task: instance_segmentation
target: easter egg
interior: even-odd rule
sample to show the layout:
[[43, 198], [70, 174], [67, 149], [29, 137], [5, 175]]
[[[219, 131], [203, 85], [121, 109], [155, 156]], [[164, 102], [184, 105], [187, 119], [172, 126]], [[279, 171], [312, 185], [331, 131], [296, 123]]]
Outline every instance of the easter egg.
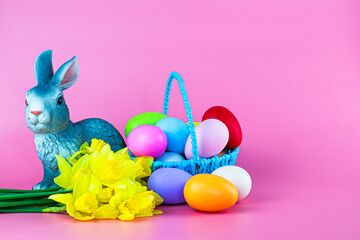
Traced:
[[184, 122], [176, 118], [171, 117], [167, 117], [160, 120], [156, 123], [156, 126], [160, 128], [165, 134], [167, 138], [167, 146], [166, 151], [179, 153], [180, 154], [184, 154], [185, 145], [188, 137], [190, 135], [189, 126]]
[[166, 117], [166, 115], [160, 113], [154, 112], [144, 112], [146, 113], [142, 113], [135, 116], [128, 121], [125, 127], [125, 132], [126, 138], [130, 132], [135, 128], [138, 126], [143, 125], [154, 125], [161, 119]]
[[[200, 122], [194, 122], [194, 127], [197, 127], [198, 126]], [[188, 125], [189, 125], [188, 121], [187, 124]]]
[[222, 157], [223, 155], [228, 154], [228, 151], [224, 150], [222, 151], [218, 154], [217, 155], [218, 157]]
[[237, 189], [232, 183], [225, 179], [221, 177], [215, 175], [209, 174], [199, 174], [190, 178], [187, 182], [184, 188], [184, 196], [187, 203], [193, 208], [200, 211], [209, 212], [217, 212], [229, 208], [234, 205], [237, 201], [238, 197]]
[[249, 193], [250, 191], [252, 186], [252, 182], [250, 176], [247, 171], [242, 168], [235, 166], [224, 166], [219, 168], [212, 172], [212, 174], [222, 177], [226, 179], [232, 183], [236, 188], [238, 192], [238, 200], [244, 199]]
[[223, 122], [227, 127], [229, 131], [229, 140], [226, 146], [227, 149], [234, 149], [238, 147], [241, 143], [242, 141], [242, 131], [239, 123], [237, 119], [233, 113], [231, 111], [224, 107], [220, 106], [214, 106], [207, 110], [204, 114], [202, 118], [202, 122], [203, 121], [207, 119], [217, 119]]
[[181, 155], [177, 153], [171, 152], [166, 152], [164, 153], [159, 157], [155, 159], [155, 161], [164, 162], [179, 162], [185, 160], [185, 158]]
[[165, 151], [167, 144], [167, 140], [164, 132], [159, 128], [155, 126], [151, 125], [142, 125], [133, 129], [129, 134], [127, 138], [127, 146], [129, 150], [134, 156], [139, 157], [144, 156], [148, 156], [156, 158], [162, 155]]
[[184, 192], [184, 187], [186, 183], [192, 176], [191, 174], [182, 170], [174, 168], [160, 168], [151, 174], [148, 180], [147, 186], [149, 190], [152, 190], [160, 195], [164, 199], [164, 203], [169, 204], [180, 204], [185, 202], [184, 195], [183, 190]]
[[[209, 119], [200, 123], [195, 129], [196, 134], [199, 153], [199, 158], [209, 158], [214, 156], [220, 153], [225, 147], [228, 141], [229, 137], [229, 132], [225, 124], [220, 121], [216, 119]], [[191, 136], [189, 136], [186, 143], [185, 148], [185, 155], [187, 159], [193, 158], [192, 147]]]

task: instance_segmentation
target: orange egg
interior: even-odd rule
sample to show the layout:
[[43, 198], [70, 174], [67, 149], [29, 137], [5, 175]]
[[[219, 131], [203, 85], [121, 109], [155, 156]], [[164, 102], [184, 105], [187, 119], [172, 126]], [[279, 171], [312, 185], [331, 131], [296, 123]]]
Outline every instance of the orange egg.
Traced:
[[215, 175], [209, 174], [199, 174], [190, 178], [187, 182], [184, 188], [184, 196], [187, 203], [193, 208], [200, 211], [209, 212], [216, 212], [224, 210], [234, 205], [237, 201], [238, 197], [238, 193], [236, 187], [232, 183], [225, 179], [221, 177]]

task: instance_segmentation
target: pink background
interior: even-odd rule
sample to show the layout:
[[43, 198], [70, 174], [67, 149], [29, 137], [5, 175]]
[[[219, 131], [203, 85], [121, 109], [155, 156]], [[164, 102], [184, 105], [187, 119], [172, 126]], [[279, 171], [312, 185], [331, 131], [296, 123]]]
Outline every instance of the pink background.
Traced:
[[[89, 117], [101, 117], [113, 123], [123, 135], [126, 121], [136, 114], [148, 111], [162, 111], [162, 102], [166, 81], [171, 71], [178, 71], [184, 78], [195, 120], [199, 120], [206, 109], [214, 105], [224, 105], [236, 114], [243, 128], [244, 137], [237, 164], [249, 171], [253, 180], [253, 188], [249, 197], [229, 210], [214, 214], [196, 212], [186, 205], [159, 207], [165, 212], [162, 216], [140, 219], [131, 223], [115, 221], [78, 222], [65, 215], [43, 214], [0, 214], [0, 235], [12, 239], [37, 235], [41, 238], [52, 235], [63, 238], [140, 239], [189, 239], [193, 237], [231, 239], [360, 239], [359, 149], [360, 129], [360, 47], [359, 1], [331, 0], [267, 1], [70, 1], [0, 1], [0, 157], [0, 188], [30, 188], [42, 178], [42, 166], [36, 155], [32, 132], [26, 127], [24, 113], [25, 92], [35, 85], [33, 66], [36, 56], [45, 49], [53, 49], [55, 69], [74, 55], [79, 58], [80, 76], [77, 83], [64, 93], [74, 122]], [[184, 110], [177, 85], [173, 90], [169, 114], [185, 120]]]

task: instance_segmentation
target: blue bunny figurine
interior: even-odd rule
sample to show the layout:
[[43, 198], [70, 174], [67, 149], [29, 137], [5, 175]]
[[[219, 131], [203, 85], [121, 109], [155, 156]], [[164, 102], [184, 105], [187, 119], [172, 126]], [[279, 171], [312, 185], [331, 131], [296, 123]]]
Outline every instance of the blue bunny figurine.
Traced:
[[69, 119], [69, 111], [62, 92], [73, 85], [78, 77], [78, 63], [76, 57], [63, 64], [54, 75], [52, 63], [52, 50], [46, 50], [37, 57], [35, 64], [35, 74], [38, 85], [26, 92], [26, 121], [27, 125], [34, 133], [34, 140], [38, 156], [42, 161], [44, 172], [43, 180], [32, 188], [35, 189], [44, 189], [56, 186], [53, 179], [60, 174], [55, 155], [60, 155], [65, 158], [72, 156], [77, 151], [84, 142], [90, 143], [93, 138], [101, 139], [110, 144], [114, 152], [125, 147], [124, 141], [117, 129], [108, 122], [104, 120], [96, 118], [87, 119], [74, 123]]

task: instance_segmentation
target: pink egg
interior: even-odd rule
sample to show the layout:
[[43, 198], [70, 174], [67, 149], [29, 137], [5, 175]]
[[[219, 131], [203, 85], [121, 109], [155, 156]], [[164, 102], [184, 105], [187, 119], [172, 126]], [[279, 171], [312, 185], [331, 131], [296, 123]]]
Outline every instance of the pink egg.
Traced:
[[[199, 153], [199, 158], [210, 158], [220, 153], [225, 147], [228, 142], [229, 138], [229, 133], [228, 129], [224, 123], [219, 120], [215, 119], [207, 119], [199, 124], [195, 129], [196, 134]], [[188, 137], [185, 147], [185, 155], [187, 159], [193, 158], [191, 136]]]
[[137, 157], [145, 156], [149, 156], [155, 158], [159, 157], [165, 152], [167, 145], [167, 141], [165, 133], [159, 128], [155, 126], [151, 125], [142, 125], [133, 129], [129, 134], [127, 138], [127, 146], [132, 154]]

